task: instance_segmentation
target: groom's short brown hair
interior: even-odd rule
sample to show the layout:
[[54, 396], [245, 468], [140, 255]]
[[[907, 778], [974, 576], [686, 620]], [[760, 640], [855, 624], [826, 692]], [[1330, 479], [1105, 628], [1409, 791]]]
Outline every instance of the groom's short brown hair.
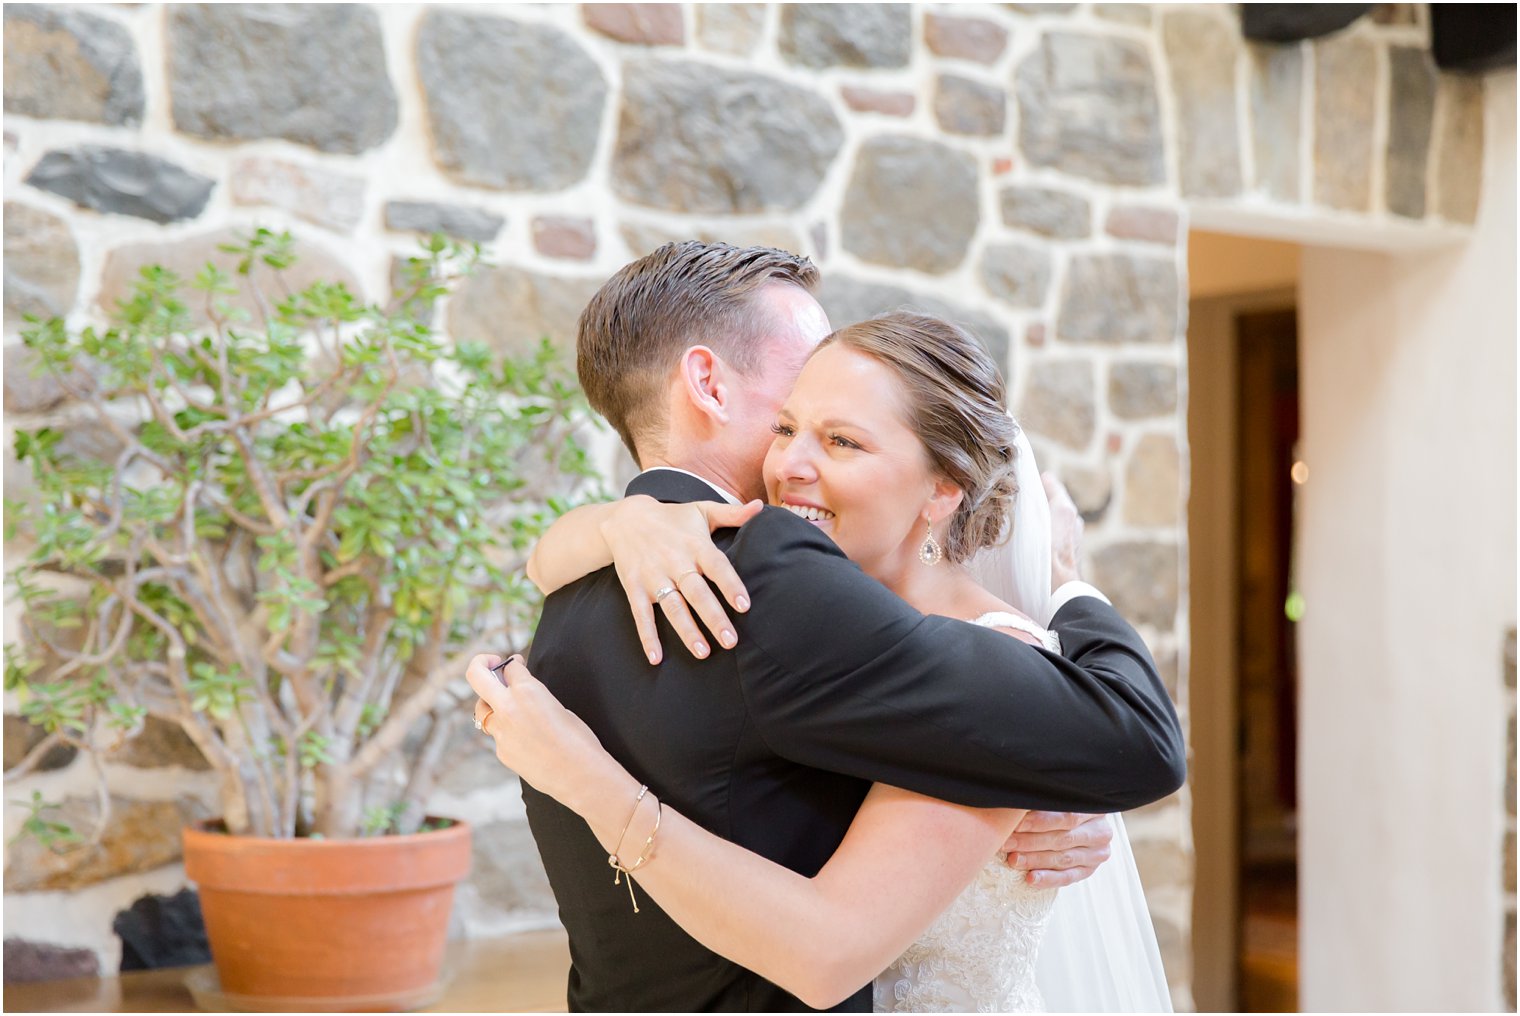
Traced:
[[580, 382], [591, 405], [613, 425], [636, 460], [639, 456], [636, 439], [658, 431], [664, 421], [662, 394], [669, 375], [684, 350], [697, 343], [709, 346], [744, 374], [753, 370], [763, 356], [769, 319], [758, 312], [751, 298], [768, 282], [783, 282], [811, 290], [818, 280], [818, 271], [807, 258], [772, 248], [741, 248], [721, 243], [685, 241], [665, 245], [624, 267], [599, 289], [579, 318], [576, 360]]

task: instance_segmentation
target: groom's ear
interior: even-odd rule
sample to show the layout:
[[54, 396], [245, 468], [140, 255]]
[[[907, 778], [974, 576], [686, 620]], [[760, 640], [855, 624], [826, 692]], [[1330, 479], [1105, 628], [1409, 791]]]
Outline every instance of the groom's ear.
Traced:
[[728, 385], [728, 372], [722, 359], [708, 347], [699, 345], [686, 348], [679, 363], [679, 373], [683, 391], [694, 410], [719, 423], [727, 423], [729, 419], [731, 392]]

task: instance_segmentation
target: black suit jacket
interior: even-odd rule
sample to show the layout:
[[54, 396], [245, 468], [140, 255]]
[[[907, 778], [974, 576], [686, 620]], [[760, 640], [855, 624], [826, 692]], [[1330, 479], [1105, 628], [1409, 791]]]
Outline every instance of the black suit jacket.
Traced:
[[[753, 608], [734, 617], [739, 645], [700, 661], [680, 650], [671, 628], [662, 627], [666, 662], [653, 668], [644, 656], [621, 586], [608, 567], [550, 595], [530, 653], [530, 669], [598, 734], [607, 750], [666, 803], [704, 828], [810, 877], [837, 848], [871, 782], [880, 781], [963, 804], [1104, 812], [1134, 808], [1174, 792], [1184, 779], [1184, 746], [1176, 716], [1143, 642], [1112, 608], [1092, 596], [1073, 599], [1053, 620], [1069, 660], [973, 624], [920, 614], [845, 558], [829, 538], [785, 510], [768, 508], [741, 529], [716, 535], [748, 587]], [[595, 838], [581, 818], [524, 784], [527, 812], [571, 945], [570, 1010], [794, 1011], [808, 1008], [775, 985], [698, 944], [646, 898], [636, 916]], [[667, 469], [638, 476], [627, 489], [673, 503], [714, 498], [702, 480]], [[837, 1008], [870, 1011], [869, 984]]]

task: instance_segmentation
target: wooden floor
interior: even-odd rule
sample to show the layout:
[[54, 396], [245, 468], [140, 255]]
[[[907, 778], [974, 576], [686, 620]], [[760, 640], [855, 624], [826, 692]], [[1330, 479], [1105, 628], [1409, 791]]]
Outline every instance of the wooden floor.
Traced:
[[[569, 958], [568, 945], [563, 930], [556, 929], [501, 938], [450, 943], [441, 996], [423, 1012], [565, 1012], [565, 989]], [[117, 976], [5, 985], [3, 1005], [5, 1012], [196, 1012], [198, 1002], [209, 1011], [228, 1011], [213, 997], [197, 996], [192, 987], [208, 978], [215, 984], [210, 966], [134, 972]], [[304, 1011], [300, 1008], [279, 1007], [279, 1011]]]
[[1242, 1012], [1298, 1012], [1298, 928], [1296, 867], [1290, 863], [1249, 868], [1242, 873], [1242, 914], [1240, 1004]]

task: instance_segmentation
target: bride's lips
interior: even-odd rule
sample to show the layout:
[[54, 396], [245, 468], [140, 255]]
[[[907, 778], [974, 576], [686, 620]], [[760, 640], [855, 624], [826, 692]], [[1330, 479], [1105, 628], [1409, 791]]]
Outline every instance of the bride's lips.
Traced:
[[803, 501], [789, 498], [781, 498], [778, 505], [818, 527], [835, 519], [834, 513], [820, 506]]

